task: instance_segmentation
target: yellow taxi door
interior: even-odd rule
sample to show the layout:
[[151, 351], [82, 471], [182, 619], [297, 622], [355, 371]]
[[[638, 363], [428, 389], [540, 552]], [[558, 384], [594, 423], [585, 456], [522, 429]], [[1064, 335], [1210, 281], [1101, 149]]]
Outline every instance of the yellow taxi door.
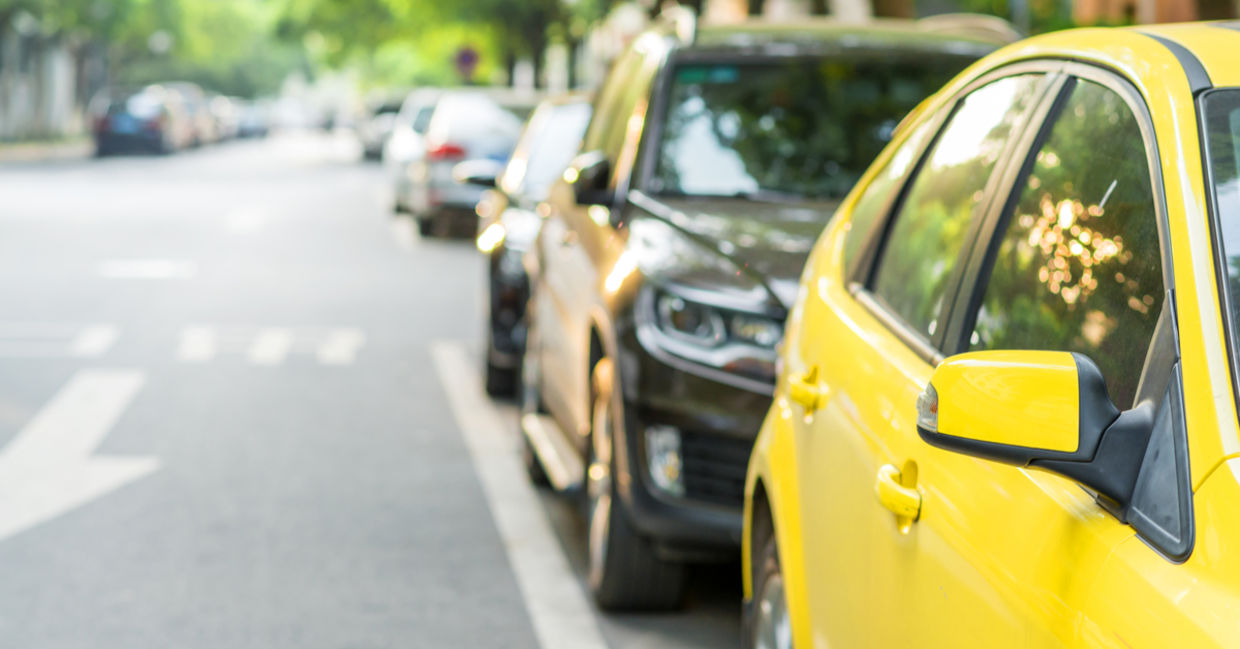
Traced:
[[[872, 299], [927, 338], [945, 326], [939, 342], [942, 350], [1031, 349], [1075, 351], [1090, 357], [1101, 369], [1112, 398], [1121, 410], [1140, 407], [1159, 413], [1171, 368], [1159, 359], [1174, 358], [1175, 344], [1170, 324], [1158, 325], [1165, 306], [1164, 257], [1160, 248], [1160, 199], [1155, 201], [1151, 137], [1139, 94], [1102, 71], [1072, 64], [1045, 117], [1037, 116], [1028, 149], [1009, 170], [965, 268], [952, 313], [940, 316], [915, 285], [925, 273], [926, 220], [917, 218], [951, 205], [940, 197], [947, 183], [931, 183], [923, 194], [915, 184], [892, 227], [890, 237], [870, 284]], [[856, 392], [869, 402], [859, 409], [864, 427], [883, 431], [884, 452], [878, 460], [900, 484], [876, 487], [884, 502], [915, 495], [921, 500], [916, 522], [890, 512], [884, 532], [873, 546], [871, 578], [880, 589], [888, 618], [874, 646], [966, 647], [1089, 647], [1081, 623], [1102, 564], [1134, 532], [1073, 481], [1031, 469], [1017, 468], [932, 448], [919, 439], [912, 419], [916, 397], [928, 380], [929, 368], [893, 351], [873, 371], [856, 373]]]

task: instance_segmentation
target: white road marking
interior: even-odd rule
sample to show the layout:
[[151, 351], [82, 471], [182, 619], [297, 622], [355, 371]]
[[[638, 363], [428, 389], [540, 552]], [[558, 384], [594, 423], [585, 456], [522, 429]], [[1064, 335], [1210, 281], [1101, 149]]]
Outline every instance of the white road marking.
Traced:
[[119, 330], [114, 326], [106, 324], [95, 324], [84, 328], [74, 337], [70, 344], [70, 351], [74, 356], [83, 357], [97, 357], [107, 352], [119, 337]]
[[365, 336], [358, 328], [345, 328], [330, 331], [325, 340], [317, 347], [316, 355], [320, 363], [331, 365], [344, 365], [353, 363], [359, 350], [365, 342]]
[[234, 234], [249, 234], [261, 229], [267, 220], [267, 214], [260, 208], [251, 206], [238, 209], [229, 213], [225, 219], [227, 230]]
[[82, 370], [24, 427], [0, 455], [0, 541], [56, 517], [154, 471], [159, 467], [159, 459], [151, 457], [91, 457], [94, 451], [145, 383], [143, 372], [130, 370]]
[[203, 362], [211, 360], [215, 356], [217, 348], [215, 333], [210, 327], [195, 326], [183, 329], [180, 335], [176, 356], [179, 361], [186, 362]]
[[250, 361], [258, 365], [278, 365], [284, 361], [293, 345], [294, 339], [293, 332], [286, 328], [271, 327], [260, 330], [258, 334], [250, 346], [247, 354]]
[[406, 251], [413, 250], [421, 239], [413, 225], [413, 218], [393, 218], [390, 223], [390, 228], [393, 239], [399, 248]]
[[543, 649], [605, 649], [607, 645], [602, 638], [595, 615], [559, 546], [520, 463], [515, 432], [506, 430], [499, 415], [484, 394], [472, 360], [462, 343], [434, 342], [430, 350], [451, 407], [462, 433], [520, 588], [536, 634]]
[[112, 279], [185, 279], [194, 277], [198, 271], [195, 263], [185, 260], [163, 259], [121, 259], [119, 260], [108, 260], [99, 264], [97, 272], [102, 277]]
[[115, 325], [105, 324], [80, 325], [61, 323], [18, 322], [14, 323], [0, 323], [0, 357], [15, 358], [98, 357], [107, 352], [119, 337], [119, 330]]

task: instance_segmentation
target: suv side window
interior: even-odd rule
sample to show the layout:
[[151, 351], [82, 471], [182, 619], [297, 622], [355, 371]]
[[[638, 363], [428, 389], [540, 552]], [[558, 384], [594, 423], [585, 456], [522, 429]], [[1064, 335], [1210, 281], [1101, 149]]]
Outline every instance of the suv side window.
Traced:
[[1005, 215], [1006, 232], [998, 242], [993, 265], [970, 340], [970, 349], [1030, 349], [1075, 351], [1089, 356], [1101, 368], [1113, 400], [1124, 410], [1132, 405], [1163, 300], [1164, 290], [1154, 197], [1145, 146], [1138, 120], [1120, 95], [1098, 83], [1078, 79], [1021, 181], [1019, 195]]
[[910, 186], [891, 227], [871, 286], [877, 300], [928, 340], [933, 337], [940, 323], [948, 286], [990, 177], [1011, 134], [1040, 93], [1042, 74], [1026, 74], [999, 79], [971, 92], [959, 104], [928, 153]]

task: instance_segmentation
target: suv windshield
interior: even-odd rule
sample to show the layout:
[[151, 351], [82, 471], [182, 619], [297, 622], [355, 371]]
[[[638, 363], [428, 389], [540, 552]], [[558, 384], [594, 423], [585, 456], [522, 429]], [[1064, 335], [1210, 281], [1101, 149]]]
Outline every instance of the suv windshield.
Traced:
[[1222, 270], [1226, 277], [1225, 288], [1231, 313], [1233, 346], [1240, 349], [1240, 334], [1235, 325], [1240, 322], [1240, 88], [1211, 91], [1203, 99], [1207, 159], [1217, 221], [1216, 231], [1225, 264]]
[[793, 57], [731, 63], [682, 62], [674, 69], [654, 171], [648, 189], [661, 195], [836, 199], [845, 196], [887, 142], [902, 117], [977, 57], [943, 52], [920, 52], [915, 55], [886, 52], [882, 57], [841, 56]]

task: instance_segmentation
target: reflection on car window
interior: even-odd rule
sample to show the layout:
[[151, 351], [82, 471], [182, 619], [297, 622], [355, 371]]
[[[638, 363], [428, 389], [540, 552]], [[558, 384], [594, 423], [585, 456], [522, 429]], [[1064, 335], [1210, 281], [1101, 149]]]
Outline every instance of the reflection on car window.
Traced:
[[1211, 91], [1204, 97], [1204, 112], [1208, 160], [1215, 199], [1215, 208], [1219, 225], [1218, 242], [1226, 261], [1225, 271], [1227, 279], [1225, 288], [1229, 297], [1232, 322], [1231, 333], [1233, 346], [1240, 345], [1240, 333], [1235, 325], [1240, 319], [1240, 88]]
[[524, 192], [537, 201], [545, 198], [550, 186], [564, 171], [578, 151], [584, 131], [591, 113], [590, 104], [583, 102], [554, 106], [536, 133], [530, 133], [525, 136], [530, 138], [528, 156], [521, 185]]
[[1120, 95], [1098, 84], [1079, 80], [1036, 156], [1001, 241], [971, 339], [971, 349], [1030, 349], [1075, 351], [1087, 355], [1099, 365], [1114, 401], [1123, 408], [1132, 403], [1163, 298], [1163, 282], [1155, 209], [1144, 143], [1136, 118]]
[[866, 240], [878, 219], [890, 206], [895, 194], [912, 168], [931, 125], [927, 122], [922, 124], [916, 132], [912, 133], [866, 186], [862, 195], [858, 197], [850, 213], [850, 219], [844, 243], [843, 256], [845, 267], [848, 268]]
[[1022, 75], [998, 80], [975, 91], [964, 99], [940, 135], [911, 186], [891, 229], [873, 284], [873, 292], [892, 311], [928, 339], [936, 333], [948, 283], [986, 185], [1010, 133], [1037, 94], [1041, 75]]
[[913, 61], [890, 52], [884, 60], [844, 57], [783, 59], [740, 64], [685, 63], [675, 67], [654, 174], [649, 189], [658, 194], [725, 196], [761, 194], [840, 199], [848, 192], [885, 145], [902, 116], [972, 61], [971, 57], [926, 53]]

